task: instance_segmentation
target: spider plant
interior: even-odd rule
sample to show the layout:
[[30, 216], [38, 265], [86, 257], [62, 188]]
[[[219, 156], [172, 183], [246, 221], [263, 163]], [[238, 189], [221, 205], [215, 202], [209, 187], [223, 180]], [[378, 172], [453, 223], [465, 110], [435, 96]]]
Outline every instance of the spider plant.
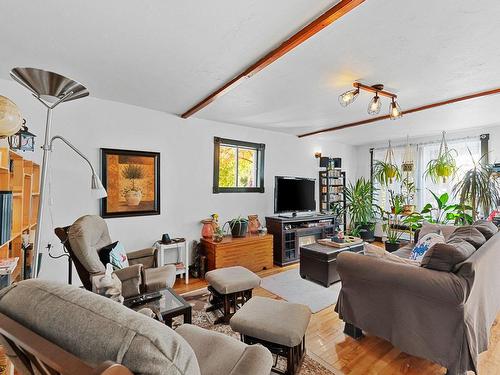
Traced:
[[500, 186], [496, 178], [492, 178], [493, 171], [491, 166], [486, 163], [487, 154], [483, 154], [481, 158], [477, 161], [473, 159], [471, 151], [468, 150], [473, 162], [473, 167], [465, 173], [464, 177], [453, 187], [453, 192], [459, 199], [461, 205], [470, 205], [472, 209], [472, 220], [476, 220], [481, 210], [483, 214], [487, 214], [491, 208], [495, 206], [500, 197], [499, 190]]
[[401, 178], [401, 173], [397, 165], [389, 161], [385, 161], [375, 160], [373, 167], [373, 177], [380, 185], [385, 186], [392, 184], [394, 180], [399, 181]]
[[439, 153], [436, 159], [433, 159], [428, 162], [424, 175], [425, 177], [430, 177], [433, 182], [438, 183], [442, 180], [443, 183], [446, 183], [447, 179], [453, 176], [457, 170], [455, 158], [457, 154], [456, 150], [450, 149]]

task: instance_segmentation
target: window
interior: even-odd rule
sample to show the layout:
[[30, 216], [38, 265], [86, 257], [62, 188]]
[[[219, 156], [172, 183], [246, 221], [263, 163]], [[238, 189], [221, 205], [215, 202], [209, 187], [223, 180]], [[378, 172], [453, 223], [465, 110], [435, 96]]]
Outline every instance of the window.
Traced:
[[213, 193], [230, 192], [264, 192], [264, 157], [265, 145], [254, 143], [227, 139], [216, 137], [214, 139], [214, 182]]

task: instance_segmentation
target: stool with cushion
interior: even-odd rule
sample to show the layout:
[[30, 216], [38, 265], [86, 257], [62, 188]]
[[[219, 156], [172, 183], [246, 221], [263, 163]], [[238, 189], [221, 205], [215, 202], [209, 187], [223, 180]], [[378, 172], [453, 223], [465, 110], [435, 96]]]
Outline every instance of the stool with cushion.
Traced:
[[223, 323], [227, 323], [236, 310], [252, 297], [252, 290], [260, 285], [261, 280], [259, 276], [245, 268], [240, 266], [236, 266], [213, 270], [206, 273], [205, 278], [209, 285], [208, 289], [211, 293], [211, 306], [206, 311], [214, 311], [220, 308], [224, 315], [216, 320], [214, 324]]
[[284, 301], [261, 297], [256, 296], [252, 298], [234, 314], [230, 321], [231, 328], [236, 332], [240, 333], [243, 341], [248, 344], [255, 344], [260, 343], [266, 347], [277, 356], [282, 356], [286, 358], [287, 362], [287, 368], [284, 373], [274, 368], [274, 371], [290, 375], [296, 374], [300, 368], [305, 352], [305, 335], [311, 316], [311, 310], [305, 305], [291, 303]]

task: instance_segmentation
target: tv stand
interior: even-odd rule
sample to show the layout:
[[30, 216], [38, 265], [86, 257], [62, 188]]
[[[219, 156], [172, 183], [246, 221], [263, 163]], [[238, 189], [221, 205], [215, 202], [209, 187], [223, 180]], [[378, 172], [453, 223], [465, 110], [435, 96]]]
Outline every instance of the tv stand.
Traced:
[[274, 264], [281, 266], [297, 263], [300, 258], [300, 247], [312, 243], [316, 242], [317, 239], [321, 239], [333, 234], [336, 226], [334, 215], [312, 213], [307, 216], [297, 216], [293, 217], [275, 216], [266, 217], [266, 225], [269, 234], [273, 234], [273, 256]]

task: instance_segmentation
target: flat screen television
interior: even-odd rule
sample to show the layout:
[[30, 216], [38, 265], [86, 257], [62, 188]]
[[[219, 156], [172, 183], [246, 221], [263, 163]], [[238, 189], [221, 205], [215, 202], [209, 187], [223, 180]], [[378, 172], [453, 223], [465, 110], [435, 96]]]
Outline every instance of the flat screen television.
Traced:
[[315, 179], [294, 177], [275, 176], [275, 213], [288, 213], [316, 211], [315, 190]]

